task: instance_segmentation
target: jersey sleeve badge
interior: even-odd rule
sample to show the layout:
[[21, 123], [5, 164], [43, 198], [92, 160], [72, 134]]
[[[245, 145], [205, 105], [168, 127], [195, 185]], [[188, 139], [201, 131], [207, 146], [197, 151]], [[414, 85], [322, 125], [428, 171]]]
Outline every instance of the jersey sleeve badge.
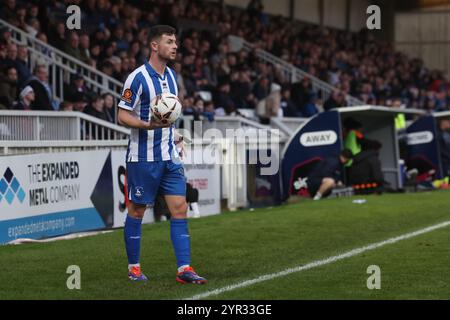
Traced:
[[132, 99], [133, 93], [131, 89], [125, 89], [121, 98], [121, 100], [122, 100], [127, 103], [131, 103], [132, 101]]

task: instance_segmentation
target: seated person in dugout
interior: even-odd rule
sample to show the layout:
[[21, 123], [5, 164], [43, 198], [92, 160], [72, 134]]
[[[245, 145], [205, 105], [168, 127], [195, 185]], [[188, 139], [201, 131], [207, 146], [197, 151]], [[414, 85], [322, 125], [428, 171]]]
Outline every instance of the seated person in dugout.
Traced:
[[364, 139], [361, 141], [362, 151], [353, 157], [353, 161], [351, 166], [347, 168], [348, 185], [369, 184], [376, 184], [378, 192], [382, 189], [384, 184], [384, 178], [381, 167], [381, 163], [379, 159], [379, 151], [382, 147], [381, 143], [375, 140]]
[[314, 200], [319, 200], [323, 197], [328, 196], [335, 187], [341, 184], [340, 179], [342, 171], [342, 165], [344, 165], [351, 161], [353, 157], [352, 151], [345, 149], [338, 155], [340, 156], [329, 157], [317, 163], [308, 176], [307, 183], [308, 190]]
[[450, 176], [450, 119], [444, 119], [439, 122], [438, 139], [439, 146], [440, 150], [442, 167], [444, 176]]
[[[362, 124], [358, 121], [350, 117], [343, 121], [344, 148], [348, 149], [352, 152], [353, 156], [355, 156], [362, 151], [361, 141], [364, 137], [362, 131]], [[351, 165], [352, 161], [348, 162], [347, 166]]]

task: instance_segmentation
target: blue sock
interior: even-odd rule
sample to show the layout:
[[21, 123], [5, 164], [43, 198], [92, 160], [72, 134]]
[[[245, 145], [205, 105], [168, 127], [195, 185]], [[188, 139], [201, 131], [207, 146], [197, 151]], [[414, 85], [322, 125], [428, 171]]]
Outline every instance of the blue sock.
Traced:
[[139, 263], [140, 253], [141, 229], [142, 219], [133, 218], [127, 215], [125, 222], [124, 232], [124, 236], [127, 255], [129, 264], [135, 264]]
[[171, 219], [171, 238], [176, 258], [177, 262], [177, 268], [185, 265], [190, 265], [190, 239], [189, 235], [187, 219]]

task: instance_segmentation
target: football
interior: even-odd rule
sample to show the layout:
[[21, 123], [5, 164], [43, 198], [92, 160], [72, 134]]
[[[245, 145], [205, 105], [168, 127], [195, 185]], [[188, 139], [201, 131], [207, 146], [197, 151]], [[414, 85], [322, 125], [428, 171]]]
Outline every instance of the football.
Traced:
[[165, 124], [169, 124], [173, 123], [178, 119], [181, 114], [182, 110], [182, 106], [179, 98], [175, 95], [171, 93], [163, 93], [152, 100], [151, 106], [151, 110], [154, 117], [161, 121], [161, 123]]

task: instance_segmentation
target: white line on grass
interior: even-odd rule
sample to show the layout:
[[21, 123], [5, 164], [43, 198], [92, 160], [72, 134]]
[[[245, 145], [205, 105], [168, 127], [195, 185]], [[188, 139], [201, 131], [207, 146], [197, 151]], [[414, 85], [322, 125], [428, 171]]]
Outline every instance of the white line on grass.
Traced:
[[386, 245], [391, 244], [436, 230], [450, 225], [450, 221], [446, 221], [411, 233], [388, 239], [384, 241], [372, 244], [349, 251], [342, 254], [319, 260], [314, 261], [305, 265], [287, 269], [280, 272], [260, 276], [256, 278], [227, 286], [196, 295], [186, 299], [187, 300], [195, 300], [207, 298], [211, 296], [218, 295], [222, 293], [249, 286], [258, 283], [280, 277], [285, 276], [289, 274], [311, 269], [317, 267], [335, 262], [343, 259], [352, 257], [367, 251], [373, 250]]

